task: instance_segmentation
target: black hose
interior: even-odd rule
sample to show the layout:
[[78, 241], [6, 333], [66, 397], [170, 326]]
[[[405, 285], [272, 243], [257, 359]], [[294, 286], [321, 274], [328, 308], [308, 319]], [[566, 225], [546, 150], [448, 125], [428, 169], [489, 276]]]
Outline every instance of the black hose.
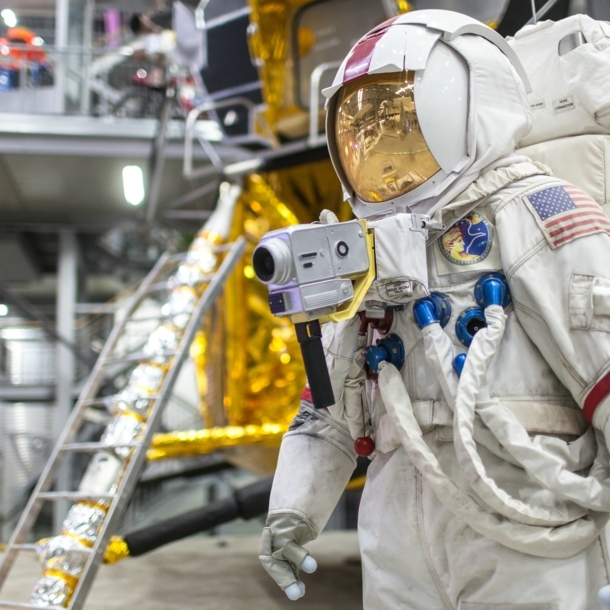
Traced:
[[235, 491], [232, 497], [214, 502], [206, 506], [202, 507], [142, 529], [126, 534], [124, 538], [131, 556], [139, 556], [164, 545], [213, 528], [238, 518], [249, 519], [263, 514], [267, 511], [268, 507], [273, 477], [268, 477]]
[[[265, 514], [268, 509], [273, 477], [268, 477], [257, 481], [235, 491], [231, 497], [211, 503], [205, 506], [138, 530], [128, 533], [123, 537], [128, 547], [130, 556], [139, 556], [170, 543], [213, 528], [238, 518], [251, 519]], [[351, 478], [355, 479], [365, 474], [370, 463], [369, 459], [359, 457], [357, 464]]]

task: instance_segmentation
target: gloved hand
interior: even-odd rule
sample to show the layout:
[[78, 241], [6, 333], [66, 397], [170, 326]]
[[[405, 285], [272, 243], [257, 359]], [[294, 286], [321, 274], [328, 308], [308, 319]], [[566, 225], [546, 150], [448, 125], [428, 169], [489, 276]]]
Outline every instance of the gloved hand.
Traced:
[[322, 531], [347, 484], [356, 464], [353, 442], [345, 428], [338, 425], [325, 410], [316, 411], [311, 404], [304, 401], [299, 414], [288, 432], [283, 438], [269, 503], [269, 514], [261, 540], [259, 557], [266, 570], [291, 599], [301, 598], [305, 591], [304, 584], [299, 579], [299, 569], [310, 574], [318, 565], [303, 546], [315, 538]]
[[302, 545], [314, 539], [317, 533], [306, 517], [297, 511], [269, 514], [260, 542], [259, 558], [265, 569], [291, 600], [297, 600], [305, 594], [305, 585], [299, 578], [299, 570], [308, 573], [313, 573], [317, 568], [317, 562]]

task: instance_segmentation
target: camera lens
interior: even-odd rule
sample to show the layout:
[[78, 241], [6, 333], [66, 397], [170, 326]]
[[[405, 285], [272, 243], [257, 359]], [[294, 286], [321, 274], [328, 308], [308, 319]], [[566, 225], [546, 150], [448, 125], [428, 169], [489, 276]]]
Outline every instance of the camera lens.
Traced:
[[269, 282], [273, 277], [275, 270], [275, 264], [272, 253], [268, 249], [263, 246], [259, 246], [254, 252], [253, 257], [253, 266], [256, 276], [263, 282]]
[[261, 282], [269, 284], [284, 284], [291, 280], [292, 272], [292, 257], [290, 247], [286, 240], [278, 238], [271, 238], [258, 245], [255, 249], [253, 255], [253, 266], [255, 274]]

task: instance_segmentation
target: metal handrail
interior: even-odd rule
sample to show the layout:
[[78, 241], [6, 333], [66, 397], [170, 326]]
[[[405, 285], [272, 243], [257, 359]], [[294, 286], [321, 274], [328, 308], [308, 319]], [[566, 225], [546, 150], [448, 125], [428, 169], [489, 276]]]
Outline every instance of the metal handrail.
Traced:
[[195, 10], [195, 22], [197, 29], [204, 30], [206, 28], [204, 11], [206, 7], [210, 0], [200, 0]]
[[313, 147], [322, 144], [326, 142], [326, 134], [318, 135], [318, 128], [319, 102], [320, 86], [320, 82], [323, 75], [328, 71], [338, 69], [341, 64], [338, 60], [334, 62], [326, 62], [316, 66], [311, 75], [310, 80], [310, 93], [309, 116], [309, 134], [308, 141], [309, 145]]
[[[183, 172], [185, 178], [191, 179], [209, 175], [209, 167], [193, 168], [193, 141], [198, 118], [204, 112], [208, 112], [232, 106], [244, 106], [248, 112], [248, 132], [252, 135], [255, 121], [259, 120], [272, 146], [278, 145], [275, 137], [265, 118], [257, 114], [257, 105], [249, 99], [244, 97], [233, 97], [222, 100], [209, 100], [192, 109], [187, 116], [185, 128], [185, 142]], [[222, 171], [222, 164], [216, 152], [208, 149], [212, 146], [205, 146], [203, 141], [198, 138], [203, 147], [218, 171]], [[229, 143], [231, 138], [226, 138]]]

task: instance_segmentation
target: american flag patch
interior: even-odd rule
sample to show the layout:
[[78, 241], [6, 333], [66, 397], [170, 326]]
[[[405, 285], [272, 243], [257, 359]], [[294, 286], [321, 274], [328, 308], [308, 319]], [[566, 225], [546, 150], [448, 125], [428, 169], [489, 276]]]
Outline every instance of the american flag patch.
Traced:
[[526, 197], [542, 230], [549, 244], [553, 249], [570, 242], [578, 238], [602, 232], [610, 234], [610, 221], [598, 203], [582, 191], [573, 185], [566, 184], [561, 186], [554, 186], [541, 190]]

